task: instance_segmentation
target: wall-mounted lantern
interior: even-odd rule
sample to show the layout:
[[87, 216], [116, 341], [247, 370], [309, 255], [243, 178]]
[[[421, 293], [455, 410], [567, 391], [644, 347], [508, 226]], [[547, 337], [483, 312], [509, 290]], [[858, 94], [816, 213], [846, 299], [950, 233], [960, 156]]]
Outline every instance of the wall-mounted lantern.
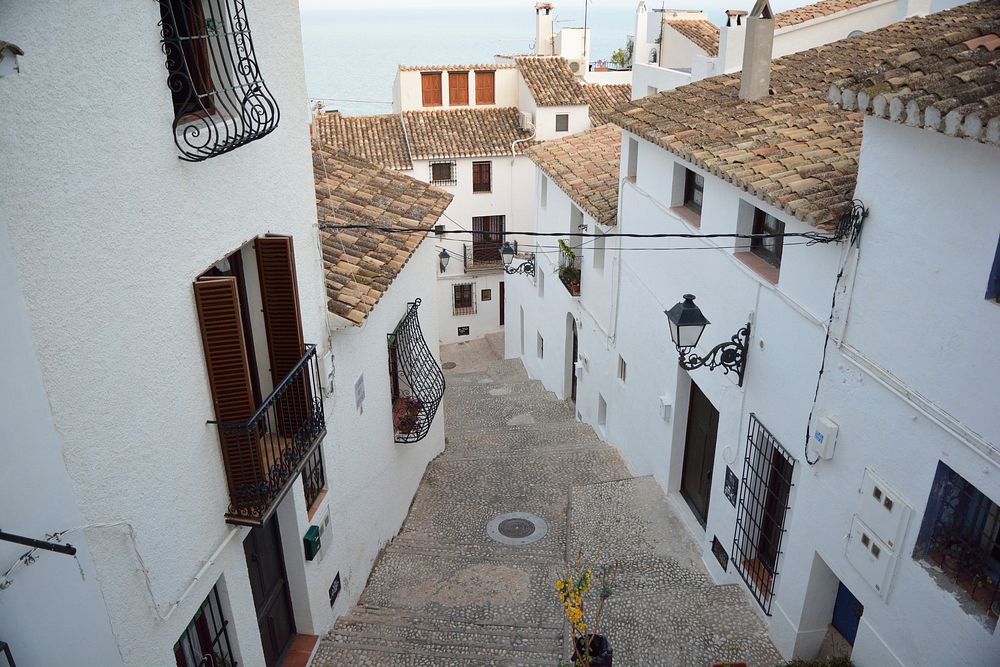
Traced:
[[0, 40], [0, 77], [9, 76], [20, 72], [18, 60], [18, 56], [24, 56], [23, 50], [16, 45], [6, 41]]
[[503, 265], [504, 272], [511, 275], [518, 274], [525, 274], [534, 277], [535, 273], [534, 259], [533, 257], [525, 261], [516, 267], [511, 266], [516, 253], [514, 249], [509, 242], [505, 241], [503, 244], [500, 252]]
[[689, 371], [704, 366], [711, 370], [721, 366], [725, 373], [733, 372], [737, 374], [739, 386], [742, 387], [751, 327], [749, 322], [728, 341], [715, 346], [704, 358], [690, 351], [696, 346], [709, 322], [694, 302], [695, 295], [685, 294], [680, 302], [664, 312], [668, 319], [671, 338], [679, 354], [679, 366]]
[[442, 249], [439, 255], [438, 254], [440, 271], [443, 274], [446, 270], [450, 260], [450, 256], [446, 249]]

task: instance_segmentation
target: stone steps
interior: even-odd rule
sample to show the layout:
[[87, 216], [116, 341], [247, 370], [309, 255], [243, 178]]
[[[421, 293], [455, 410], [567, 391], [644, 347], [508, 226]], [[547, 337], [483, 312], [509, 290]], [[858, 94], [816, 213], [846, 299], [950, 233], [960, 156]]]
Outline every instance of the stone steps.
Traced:
[[485, 561], [526, 563], [531, 562], [549, 563], [563, 561], [565, 550], [561, 548], [554, 548], [549, 545], [543, 546], [539, 543], [514, 547], [495, 542], [485, 543], [451, 543], [400, 534], [385, 549], [398, 551], [403, 550], [410, 554], [432, 556], [477, 562]]

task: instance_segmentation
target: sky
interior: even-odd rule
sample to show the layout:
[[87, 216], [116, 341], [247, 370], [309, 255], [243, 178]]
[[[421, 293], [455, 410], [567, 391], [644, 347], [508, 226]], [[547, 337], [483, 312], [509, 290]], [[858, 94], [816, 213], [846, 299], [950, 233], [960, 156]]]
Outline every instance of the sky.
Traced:
[[[355, 0], [300, 0], [300, 8], [305, 11], [328, 8], [343, 9], [357, 9], [361, 7], [376, 9], [386, 9], [404, 6], [409, 9], [428, 7], [438, 8], [463, 7], [468, 6], [471, 1], [480, 6], [524, 7], [532, 4], [531, 0], [365, 0], [361, 5]], [[676, 9], [700, 9], [715, 13], [731, 8], [742, 8], [749, 11], [753, 4], [753, 0], [669, 0], [665, 2], [654, 0], [647, 0], [647, 4], [651, 9], [663, 6]], [[635, 10], [639, 0], [591, 0], [591, 7], [612, 8], [618, 7], [629, 10]], [[776, 12], [812, 3], [815, 0], [771, 0], [772, 9]], [[557, 10], [562, 6], [571, 7], [575, 5], [582, 7], [585, 0], [552, 0]]]

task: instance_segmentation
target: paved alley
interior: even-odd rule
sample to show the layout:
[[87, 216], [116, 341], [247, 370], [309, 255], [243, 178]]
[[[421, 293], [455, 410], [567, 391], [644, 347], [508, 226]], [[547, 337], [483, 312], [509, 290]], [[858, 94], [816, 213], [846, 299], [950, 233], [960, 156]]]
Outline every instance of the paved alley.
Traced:
[[[572, 403], [561, 401], [527, 376], [519, 361], [501, 359], [496, 338], [442, 347], [448, 385], [444, 407], [447, 441], [445, 452], [430, 464], [400, 534], [384, 548], [358, 605], [323, 639], [314, 664], [321, 667], [504, 665], [556, 665], [568, 652], [560, 606], [552, 586], [567, 561], [580, 555], [620, 563], [620, 574], [602, 632], [611, 639], [617, 666], [707, 665], [716, 660], [746, 660], [752, 665], [772, 665], [780, 661], [747, 597], [735, 586], [713, 586], [696, 556], [695, 547], [652, 478], [631, 476], [614, 449], [602, 443], [590, 427], [575, 421]], [[497, 525], [498, 516], [520, 512], [513, 520]], [[496, 535], [510, 544], [500, 543], [487, 534], [490, 527]]]

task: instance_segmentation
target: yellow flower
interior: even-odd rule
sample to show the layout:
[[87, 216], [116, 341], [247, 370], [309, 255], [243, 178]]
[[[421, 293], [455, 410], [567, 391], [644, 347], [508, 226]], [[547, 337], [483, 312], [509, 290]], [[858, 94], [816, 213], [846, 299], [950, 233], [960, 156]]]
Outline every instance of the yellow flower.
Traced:
[[581, 622], [576, 625], [578, 632], [583, 633], [586, 631], [586, 624], [582, 622]]
[[565, 584], [562, 580], [558, 580], [560, 581], [555, 582], [555, 588], [558, 590], [563, 590], [565, 586]]

